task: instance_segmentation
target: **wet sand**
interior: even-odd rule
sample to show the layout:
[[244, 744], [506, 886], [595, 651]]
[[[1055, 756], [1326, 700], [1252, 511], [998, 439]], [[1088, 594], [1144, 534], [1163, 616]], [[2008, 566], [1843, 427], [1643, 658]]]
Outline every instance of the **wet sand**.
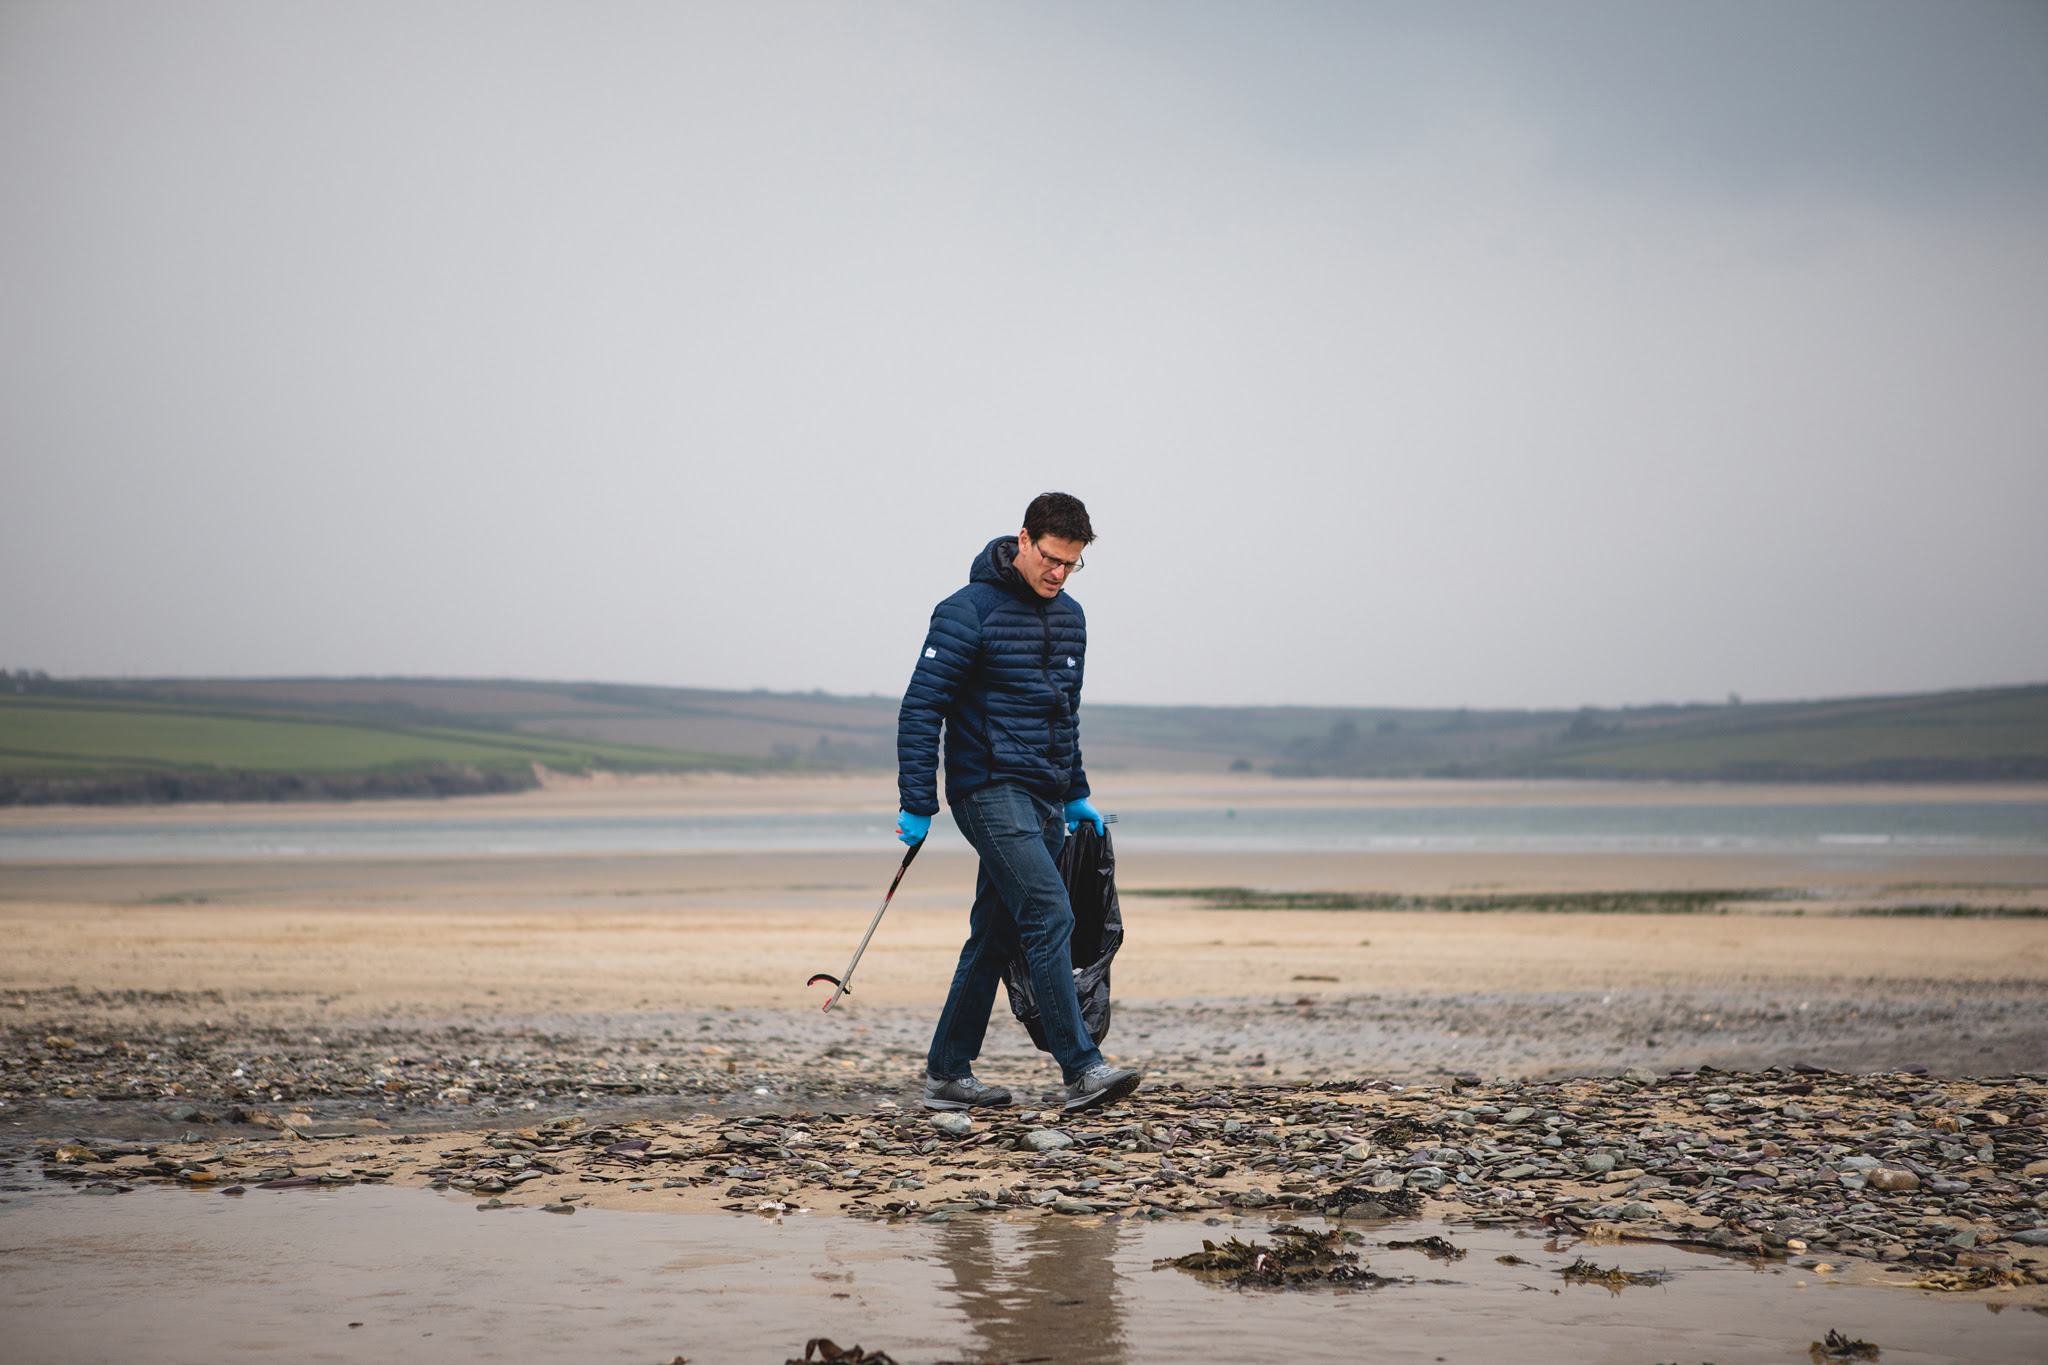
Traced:
[[[2048, 1093], [2040, 1076], [1936, 1083], [1913, 1075], [1837, 1076], [1811, 1068], [1750, 1075], [1713, 1071], [1545, 1084], [1460, 1076], [1455, 1083], [1402, 1087], [1384, 1081], [1252, 1086], [1206, 1093], [1160, 1083], [1105, 1111], [1075, 1114], [1025, 1105], [939, 1116], [885, 1102], [749, 1115], [710, 1096], [691, 1117], [603, 1119], [574, 1112], [484, 1134], [396, 1133], [380, 1119], [356, 1118], [328, 1132], [304, 1113], [252, 1112], [237, 1118], [272, 1129], [254, 1138], [185, 1136], [170, 1143], [38, 1142], [39, 1179], [17, 1166], [1, 1186], [30, 1216], [67, 1185], [83, 1210], [105, 1195], [161, 1211], [152, 1196], [180, 1188], [235, 1200], [429, 1186], [492, 1218], [534, 1211], [570, 1218], [597, 1208], [708, 1217], [714, 1210], [782, 1219], [836, 1213], [849, 1219], [929, 1225], [1031, 1223], [1101, 1228], [1127, 1221], [1220, 1223], [1238, 1217], [1310, 1219], [1353, 1242], [1372, 1232], [1400, 1251], [1391, 1223], [1420, 1218], [1467, 1238], [1509, 1228], [1595, 1249], [1623, 1245], [1741, 1257], [1754, 1269], [1811, 1273], [1821, 1284], [1879, 1286], [2046, 1312]], [[1376, 1269], [1379, 1280], [1323, 1285], [1339, 1291], [1398, 1283], [1399, 1271]], [[487, 1088], [488, 1071], [461, 1074], [447, 1095]], [[426, 1204], [382, 1206], [425, 1221]]]
[[[68, 903], [43, 896], [0, 904], [0, 928], [10, 944], [0, 986], [17, 993], [72, 987], [96, 991], [217, 992], [250, 1019], [314, 1012], [346, 1022], [705, 1008], [799, 1008], [819, 994], [802, 984], [813, 972], [842, 970], [872, 907], [642, 906], [643, 896], [599, 893], [583, 906], [462, 905], [453, 893], [399, 906], [337, 892], [329, 906], [309, 905], [303, 892], [241, 904]], [[2048, 920], [1852, 918], [1823, 914], [1638, 915], [1201, 909], [1187, 903], [1131, 897], [1124, 902], [1127, 943], [1114, 969], [1119, 999], [1497, 991], [1738, 990], [1833, 993], [1880, 989], [2039, 989], [2048, 979]], [[861, 963], [851, 1004], [931, 1005], [941, 1001], [963, 930], [961, 908], [918, 903], [943, 895], [925, 887], [898, 898]], [[226, 899], [218, 868], [178, 879]], [[755, 896], [728, 890], [709, 894], [730, 902]]]
[[[1797, 1361], [1833, 1328], [1878, 1344], [1888, 1365], [2035, 1360], [2048, 1351], [2048, 1316], [1863, 1287], [1854, 1276], [1754, 1264], [1664, 1246], [1592, 1244], [1503, 1229], [1453, 1232], [1464, 1258], [1450, 1264], [1384, 1244], [1443, 1228], [1373, 1227], [1357, 1251], [1391, 1285], [1354, 1292], [1245, 1293], [1154, 1264], [1228, 1236], [1268, 1240], [1273, 1220], [1255, 1216], [1154, 1224], [1056, 1219], [891, 1226], [806, 1216], [702, 1215], [653, 1219], [598, 1210], [561, 1218], [532, 1208], [473, 1214], [466, 1202], [416, 1191], [355, 1189], [243, 1196], [160, 1190], [114, 1200], [54, 1199], [0, 1208], [10, 1250], [0, 1257], [0, 1309], [14, 1357], [47, 1362], [281, 1360], [525, 1361], [558, 1359], [760, 1365], [799, 1355], [812, 1335], [887, 1352], [900, 1361], [1055, 1359], [1080, 1365], [1179, 1365], [1190, 1360], [1498, 1361], [1502, 1359]], [[1558, 1272], [1580, 1254], [1632, 1272], [1668, 1272], [1666, 1284], [1620, 1290], [1564, 1283]]]
[[[0, 929], [9, 937], [0, 990], [218, 991], [252, 1018], [273, 1018], [299, 999], [340, 1020], [440, 1019], [707, 1007], [801, 1008], [810, 974], [841, 970], [897, 859], [884, 849], [872, 854], [679, 854], [12, 865], [0, 870]], [[2048, 978], [2048, 919], [1843, 918], [1846, 909], [1928, 901], [2048, 906], [2048, 857], [1718, 855], [1373, 854], [1124, 856], [1119, 868], [1129, 938], [1115, 968], [1119, 999], [1156, 1000], [1305, 991], [1310, 994], [1647, 990], [1866, 991], [1875, 987], [2038, 989]], [[1220, 885], [1398, 892], [1808, 888], [1798, 899], [1741, 903], [1727, 915], [1526, 914], [1216, 909], [1138, 891]], [[918, 861], [861, 965], [853, 1004], [930, 1005], [942, 999], [972, 893], [973, 859], [939, 852]]]

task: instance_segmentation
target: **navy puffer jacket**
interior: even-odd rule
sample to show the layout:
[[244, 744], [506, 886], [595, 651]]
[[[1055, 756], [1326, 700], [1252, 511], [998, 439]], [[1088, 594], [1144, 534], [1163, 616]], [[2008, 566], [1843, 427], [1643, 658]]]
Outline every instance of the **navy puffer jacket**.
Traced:
[[969, 584], [937, 605], [898, 718], [900, 806], [911, 814], [936, 815], [936, 773], [943, 722], [947, 803], [954, 804], [974, 791], [999, 782], [1015, 782], [1055, 803], [1089, 795], [1078, 740], [1077, 713], [1085, 665], [1086, 628], [1083, 610], [1064, 592], [1050, 600], [1040, 597], [1012, 567], [1018, 539], [1014, 534], [992, 540], [972, 563]]

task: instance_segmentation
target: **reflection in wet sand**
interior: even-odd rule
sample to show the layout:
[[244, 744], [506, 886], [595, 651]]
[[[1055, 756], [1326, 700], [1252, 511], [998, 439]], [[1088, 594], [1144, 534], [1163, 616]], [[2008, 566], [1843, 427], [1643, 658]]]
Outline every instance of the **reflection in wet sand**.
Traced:
[[984, 1358], [1013, 1362], [1046, 1356], [1078, 1365], [1122, 1365], [1127, 1358], [1122, 1306], [1124, 1292], [1113, 1257], [1118, 1238], [1113, 1230], [1060, 1220], [1020, 1226], [957, 1219], [940, 1230], [935, 1258], [953, 1277], [952, 1296], [979, 1337]]

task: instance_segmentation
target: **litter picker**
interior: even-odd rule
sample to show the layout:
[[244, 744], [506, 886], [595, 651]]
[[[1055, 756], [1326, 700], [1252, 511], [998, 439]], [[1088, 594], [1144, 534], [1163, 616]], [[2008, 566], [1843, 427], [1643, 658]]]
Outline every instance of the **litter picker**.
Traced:
[[822, 973], [810, 977], [807, 986], [823, 981], [832, 983], [836, 988], [823, 1007], [826, 1012], [848, 991], [854, 970], [905, 874], [925, 841], [920, 840], [908, 848], [873, 919], [855, 951], [842, 978]]

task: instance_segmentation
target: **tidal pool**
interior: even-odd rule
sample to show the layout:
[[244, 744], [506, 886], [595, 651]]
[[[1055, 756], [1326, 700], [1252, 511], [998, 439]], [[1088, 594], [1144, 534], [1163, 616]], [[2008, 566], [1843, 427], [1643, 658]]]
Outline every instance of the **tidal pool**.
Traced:
[[[901, 1362], [1050, 1360], [1086, 1365], [1243, 1361], [1501, 1362], [1802, 1361], [1831, 1328], [1880, 1346], [1884, 1364], [2048, 1360], [2048, 1316], [2020, 1306], [2000, 1307], [1656, 1246], [1561, 1243], [1524, 1232], [1417, 1224], [1362, 1225], [1361, 1259], [1398, 1282], [1367, 1290], [1236, 1291], [1154, 1263], [1228, 1237], [1267, 1240], [1275, 1219], [1119, 1221], [958, 1217], [948, 1223], [887, 1225], [803, 1214], [687, 1216], [516, 1207], [481, 1212], [469, 1201], [419, 1190], [359, 1188], [221, 1194], [152, 1187], [109, 1198], [36, 1187], [0, 1201], [0, 1359], [38, 1364], [268, 1361], [549, 1361], [778, 1365], [817, 1336], [886, 1351]], [[1581, 1255], [1603, 1267], [1670, 1273], [1663, 1283], [1619, 1290], [1565, 1282], [1557, 1272]], [[1443, 1234], [1468, 1254], [1450, 1262], [1384, 1243]]]

